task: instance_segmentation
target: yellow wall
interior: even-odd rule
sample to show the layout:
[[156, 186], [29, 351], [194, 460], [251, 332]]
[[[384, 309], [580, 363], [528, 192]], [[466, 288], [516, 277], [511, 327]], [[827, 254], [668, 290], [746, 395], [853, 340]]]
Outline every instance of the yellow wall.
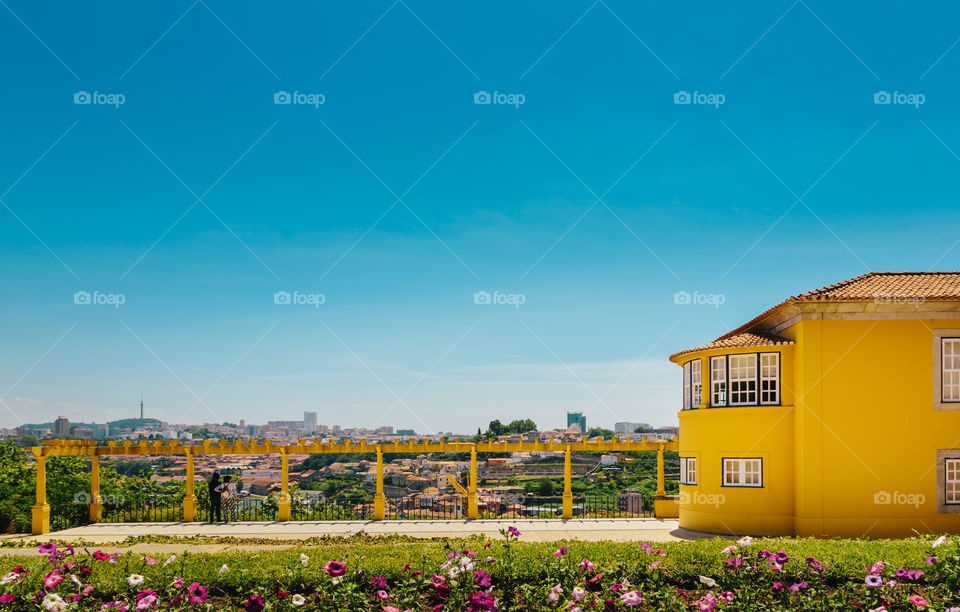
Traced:
[[[692, 353], [676, 359], [680, 365], [692, 358], [703, 358], [704, 394], [708, 394], [709, 355], [781, 351], [782, 406], [710, 408], [680, 412], [680, 456], [698, 456], [698, 486], [681, 485], [680, 527], [715, 533], [865, 537], [891, 537], [911, 535], [914, 531], [929, 533], [960, 532], [960, 513], [937, 513], [936, 450], [960, 448], [960, 410], [934, 410], [934, 328], [960, 328], [960, 321], [883, 319], [879, 320], [803, 320], [780, 334], [796, 341], [796, 345]], [[722, 457], [763, 457], [763, 489], [721, 487]]]

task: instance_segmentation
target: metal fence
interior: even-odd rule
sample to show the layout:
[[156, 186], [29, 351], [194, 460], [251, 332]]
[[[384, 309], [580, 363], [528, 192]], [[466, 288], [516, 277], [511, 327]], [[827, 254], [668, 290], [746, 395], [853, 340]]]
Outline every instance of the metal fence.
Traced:
[[[468, 497], [463, 495], [438, 495], [386, 499], [384, 518], [388, 520], [463, 520], [467, 517]], [[479, 519], [514, 519], [559, 518], [562, 514], [563, 496], [535, 496], [525, 495], [497, 497], [482, 494], [478, 495]], [[341, 497], [312, 499], [296, 494], [292, 504], [292, 521], [374, 520], [374, 502], [373, 498]], [[635, 518], [653, 516], [653, 496], [625, 495], [589, 495], [573, 497], [572, 511], [575, 518]], [[101, 521], [113, 523], [132, 522], [179, 522], [183, 520], [182, 498], [163, 498], [140, 502], [104, 503]], [[221, 507], [221, 520], [263, 522], [278, 521], [278, 503], [276, 497], [235, 497]], [[82, 503], [51, 504], [51, 530], [55, 531], [89, 523], [89, 505]], [[211, 522], [213, 518], [208, 499], [204, 498], [198, 504], [198, 520]]]

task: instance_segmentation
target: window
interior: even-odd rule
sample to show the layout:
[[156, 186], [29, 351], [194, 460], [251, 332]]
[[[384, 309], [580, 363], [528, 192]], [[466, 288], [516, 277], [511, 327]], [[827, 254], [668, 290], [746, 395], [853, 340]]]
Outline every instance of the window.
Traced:
[[691, 389], [691, 362], [688, 362], [683, 365], [683, 382], [682, 389], [683, 393], [682, 406], [682, 410], [689, 410], [691, 407], [691, 397], [690, 393]]
[[729, 372], [730, 406], [754, 405], [757, 403], [757, 357], [755, 353], [746, 355], [729, 355]]
[[941, 402], [960, 402], [960, 338], [942, 338], [941, 343]]
[[[960, 459], [946, 459], [944, 463], [945, 503], [951, 505], [956, 504], [960, 504]], [[683, 466], [681, 458], [681, 481], [682, 483]]]
[[692, 394], [691, 407], [693, 409], [699, 408], [701, 401], [702, 393], [701, 360], [698, 359], [691, 362], [691, 390]]
[[779, 353], [762, 353], [760, 356], [760, 404], [770, 404], [779, 404]]
[[710, 379], [712, 391], [712, 397], [711, 406], [726, 406], [726, 356], [711, 357], [711, 374]]
[[697, 459], [694, 457], [680, 457], [680, 484], [689, 485], [697, 485]]
[[723, 486], [740, 487], [763, 487], [762, 470], [762, 459], [758, 458], [732, 458], [734, 459], [723, 458]]

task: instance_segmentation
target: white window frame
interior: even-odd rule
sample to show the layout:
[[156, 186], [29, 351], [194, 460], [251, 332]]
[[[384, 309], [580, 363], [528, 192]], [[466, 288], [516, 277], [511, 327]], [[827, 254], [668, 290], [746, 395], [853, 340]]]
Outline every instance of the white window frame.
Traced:
[[960, 458], [948, 458], [944, 460], [944, 504], [949, 505], [960, 505]]
[[702, 400], [702, 362], [699, 358], [691, 362], [691, 391], [692, 395], [691, 404], [691, 409], [698, 409]]
[[680, 457], [680, 477], [679, 484], [697, 486], [697, 457]]
[[763, 459], [758, 457], [744, 457], [742, 458], [722, 458], [722, 487], [763, 488]]
[[941, 381], [940, 392], [940, 403], [960, 403], [960, 338], [954, 337], [942, 337], [940, 344], [940, 377]]
[[[758, 371], [758, 358], [757, 353], [728, 355], [728, 364], [727, 362], [729, 402], [729, 406], [746, 406], [758, 404], [758, 382], [757, 377]], [[735, 401], [736, 396], [746, 395], [746, 401]], [[735, 372], [739, 375], [741, 371], [748, 375], [737, 378], [733, 377]], [[739, 385], [745, 385], [747, 390], [739, 390]], [[743, 365], [734, 365], [735, 360], [739, 362], [743, 361]], [[736, 383], [738, 390], [734, 390]], [[752, 382], [752, 391], [750, 388]]]
[[711, 396], [711, 406], [718, 407], [727, 407], [727, 401], [726, 389], [727, 383], [727, 361], [726, 356], [715, 356], [710, 359], [711, 374], [710, 378]]
[[685, 362], [682, 367], [683, 372], [682, 377], [682, 411], [690, 410], [690, 406], [691, 398], [690, 394], [691, 382], [691, 362]]
[[[776, 405], [780, 404], [780, 353], [759, 353], [759, 397], [761, 405]], [[765, 374], [765, 370], [769, 372], [772, 368], [772, 374]], [[768, 395], [768, 399], [764, 401], [764, 395]], [[765, 363], [765, 361], [772, 361], [772, 363]]]

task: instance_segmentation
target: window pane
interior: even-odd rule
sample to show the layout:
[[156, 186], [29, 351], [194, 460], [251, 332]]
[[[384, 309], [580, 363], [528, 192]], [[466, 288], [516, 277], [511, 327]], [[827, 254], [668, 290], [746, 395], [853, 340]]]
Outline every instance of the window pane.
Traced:
[[755, 353], [746, 355], [730, 355], [729, 360], [730, 400], [731, 405], [748, 405], [757, 403], [757, 390], [756, 386], [757, 370], [757, 358]]
[[949, 401], [953, 402], [960, 401], [960, 339], [954, 338], [942, 338], [941, 363], [941, 382], [942, 386], [941, 397], [941, 401]]
[[950, 504], [960, 504], [960, 459], [945, 459], [945, 503]]
[[726, 357], [713, 357], [711, 360], [711, 375], [710, 379], [712, 392], [711, 406], [726, 406]]

